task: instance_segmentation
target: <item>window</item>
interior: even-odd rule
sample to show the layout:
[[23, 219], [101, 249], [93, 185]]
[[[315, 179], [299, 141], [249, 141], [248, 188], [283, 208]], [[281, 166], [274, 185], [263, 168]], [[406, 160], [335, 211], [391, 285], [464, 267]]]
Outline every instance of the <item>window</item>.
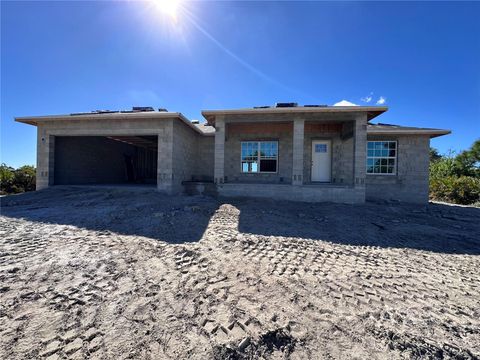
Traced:
[[367, 141], [367, 149], [366, 170], [367, 174], [381, 174], [394, 175], [396, 172], [396, 165], [397, 145], [397, 141]]
[[327, 153], [327, 144], [315, 144], [315, 152], [318, 153]]
[[241, 143], [241, 171], [244, 173], [273, 173], [277, 172], [278, 154], [278, 141], [249, 141]]

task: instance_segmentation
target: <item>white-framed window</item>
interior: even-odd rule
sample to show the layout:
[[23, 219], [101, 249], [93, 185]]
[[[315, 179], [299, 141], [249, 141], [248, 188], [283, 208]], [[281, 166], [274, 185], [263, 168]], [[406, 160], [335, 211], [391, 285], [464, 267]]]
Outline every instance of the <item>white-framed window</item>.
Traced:
[[367, 147], [366, 174], [392, 175], [396, 175], [397, 146], [397, 141], [367, 141]]
[[278, 141], [245, 141], [241, 143], [241, 173], [276, 173], [278, 169]]

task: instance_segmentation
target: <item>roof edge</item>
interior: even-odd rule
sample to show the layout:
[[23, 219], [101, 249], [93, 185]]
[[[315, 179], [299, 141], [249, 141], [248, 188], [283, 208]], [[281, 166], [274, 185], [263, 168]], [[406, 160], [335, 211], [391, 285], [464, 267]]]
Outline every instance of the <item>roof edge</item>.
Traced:
[[382, 129], [368, 128], [367, 131], [367, 135], [371, 134], [374, 135], [422, 135], [420, 134], [428, 135], [432, 138], [441, 136], [451, 134], [451, 130], [443, 129], [424, 128], [414, 129]]
[[14, 121], [35, 126], [45, 121], [53, 121], [84, 120], [92, 120], [109, 119], [116, 120], [139, 119], [160, 119], [164, 118], [166, 119], [171, 118], [180, 120], [190, 127], [196, 132], [202, 135], [206, 135], [180, 112], [156, 112], [150, 111], [148, 112], [126, 113], [116, 113], [100, 114], [96, 113], [77, 115], [55, 115], [35, 116], [15, 117]]
[[296, 107], [280, 107], [258, 108], [231, 109], [209, 110], [202, 110], [201, 115], [210, 123], [215, 121], [215, 117], [219, 115], [231, 115], [264, 114], [293, 113], [321, 113], [360, 112], [367, 113], [369, 120], [389, 110], [388, 107], [374, 106], [339, 106], [317, 107], [308, 107], [298, 106]]

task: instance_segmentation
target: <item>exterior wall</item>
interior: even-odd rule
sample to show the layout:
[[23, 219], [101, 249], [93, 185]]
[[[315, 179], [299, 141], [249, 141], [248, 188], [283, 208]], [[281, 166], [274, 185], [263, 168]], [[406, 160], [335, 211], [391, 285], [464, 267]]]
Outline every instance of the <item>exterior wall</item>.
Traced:
[[[262, 124], [228, 124], [225, 146], [225, 170], [226, 182], [259, 183], [291, 183], [293, 160], [293, 123], [272, 124], [264, 123]], [[311, 178], [311, 147], [313, 139], [332, 139], [332, 183], [353, 185], [353, 137], [342, 139], [341, 134], [341, 124], [313, 124], [305, 123], [303, 147], [303, 183], [309, 183]], [[241, 173], [240, 159], [241, 155], [241, 141], [274, 140], [279, 142], [279, 155], [278, 172], [274, 174], [249, 174]]]
[[346, 139], [342, 139], [341, 134], [342, 127], [338, 124], [331, 125], [329, 124], [306, 124], [305, 132], [304, 151], [304, 179], [305, 183], [309, 183], [311, 179], [312, 153], [312, 140], [332, 140], [332, 177], [331, 182], [335, 184], [340, 184], [353, 185], [353, 137]]
[[226, 132], [225, 123], [223, 117], [217, 117], [215, 125], [215, 134], [214, 157], [214, 183], [219, 184], [224, 183], [225, 179], [224, 171], [225, 167], [225, 136]]
[[103, 137], [88, 137], [77, 136], [73, 137], [55, 137], [55, 156], [54, 185], [71, 184], [103, 184], [126, 183], [128, 179], [126, 176], [124, 154], [134, 156], [136, 152], [134, 146], [122, 142], [116, 141]]
[[[311, 154], [311, 141], [315, 138], [332, 138], [332, 182], [341, 186], [322, 187], [304, 186], [288, 186], [292, 183], [293, 165], [293, 120], [279, 122], [249, 123], [247, 118], [241, 119], [240, 123], [224, 125], [225, 119], [217, 119], [217, 132], [214, 137], [203, 137], [176, 119], [155, 119], [115, 120], [111, 119], [89, 120], [47, 121], [38, 126], [37, 143], [37, 190], [54, 184], [55, 148], [55, 136], [158, 135], [157, 189], [171, 193], [183, 192], [182, 182], [198, 178], [209, 179], [214, 176], [221, 196], [265, 196], [296, 200], [319, 201], [362, 202], [366, 192], [368, 199], [390, 199], [423, 203], [428, 201], [428, 187], [429, 137], [421, 135], [395, 136], [368, 136], [369, 140], [398, 140], [397, 174], [393, 176], [385, 175], [365, 175], [366, 147], [366, 116], [361, 115], [352, 123], [352, 135], [347, 136], [337, 129], [328, 131], [310, 128], [308, 120], [304, 124], [303, 158], [303, 181], [308, 182], [310, 178]], [[274, 174], [241, 174], [241, 142], [245, 140], [277, 140], [279, 144], [278, 172]], [[264, 185], [260, 183], [277, 185]]]
[[374, 175], [368, 174], [366, 178], [367, 184], [366, 191], [368, 200], [373, 200], [379, 199], [384, 200], [398, 200], [406, 202], [419, 203], [427, 203], [429, 191], [429, 136], [418, 135], [398, 136], [386, 136], [376, 135], [374, 136], [368, 136], [368, 140], [396, 140], [398, 152], [397, 157], [397, 171], [396, 175]]
[[293, 163], [292, 166], [292, 185], [299, 186], [303, 185], [304, 181], [303, 171], [304, 169], [304, 155], [305, 133], [305, 120], [300, 117], [294, 119], [293, 124], [293, 130], [292, 159]]
[[158, 134], [157, 159], [157, 190], [171, 194], [173, 191], [173, 177], [174, 179], [173, 166], [173, 120], [168, 120], [163, 125], [162, 131]]
[[267, 198], [281, 200], [313, 202], [329, 202], [353, 204], [358, 203], [363, 203], [365, 200], [365, 193], [363, 189], [356, 188], [349, 186], [317, 185], [309, 185], [297, 186], [286, 184], [232, 184], [226, 183], [224, 184], [217, 184], [217, 191], [220, 196], [231, 197], [252, 197]]
[[[226, 128], [225, 155], [224, 171], [227, 182], [237, 182], [250, 183], [254, 182], [267, 183], [290, 183], [292, 176], [292, 169], [293, 159], [292, 157], [293, 127], [292, 123], [272, 124], [267, 124], [228, 124]], [[254, 141], [256, 140], [271, 140], [278, 141], [279, 148], [278, 155], [277, 173], [255, 173], [247, 174], [241, 172], [241, 141]]]
[[368, 122], [366, 114], [362, 114], [357, 116], [354, 124], [353, 131], [354, 139], [353, 137], [354, 148], [353, 167], [354, 187], [359, 193], [363, 193], [363, 202], [366, 198], [366, 159], [367, 137], [367, 122]]
[[46, 188], [54, 183], [54, 159], [55, 137], [50, 135], [49, 134], [44, 126], [38, 126], [37, 131], [37, 157], [36, 180], [36, 189], [39, 190]]
[[74, 119], [70, 120], [54, 120], [44, 121], [38, 125], [37, 134], [37, 181], [36, 188], [39, 190], [54, 184], [54, 170], [55, 136], [98, 136], [121, 135], [159, 135], [157, 178], [157, 186], [159, 190], [163, 190], [169, 192], [172, 190], [173, 172], [172, 166], [173, 140], [173, 119], [166, 119], [140, 118], [138, 119], [103, 119], [93, 120], [89, 119], [81, 120]]
[[197, 145], [197, 134], [190, 128], [179, 121], [173, 121], [173, 152], [172, 156], [173, 162], [173, 192], [178, 193], [183, 191], [182, 181], [191, 181], [195, 173], [198, 156]]
[[195, 171], [194, 176], [194, 180], [203, 181], [213, 181], [214, 167], [214, 158], [215, 140], [214, 136], [198, 136], [197, 143], [197, 158]]

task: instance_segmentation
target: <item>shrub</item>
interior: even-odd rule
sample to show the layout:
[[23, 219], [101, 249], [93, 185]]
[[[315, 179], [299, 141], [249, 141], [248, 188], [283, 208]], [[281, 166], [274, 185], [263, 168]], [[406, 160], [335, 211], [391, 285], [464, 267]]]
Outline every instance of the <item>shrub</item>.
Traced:
[[15, 170], [14, 177], [14, 184], [22, 191], [35, 191], [36, 173], [35, 167], [29, 165], [25, 165]]
[[430, 181], [430, 199], [461, 204], [471, 204], [480, 201], [480, 179], [472, 177], [466, 176], [457, 177], [453, 176], [448, 176], [444, 177], [433, 177]]
[[433, 179], [441, 179], [441, 178], [457, 176], [457, 170], [455, 158], [451, 154], [437, 159], [430, 162], [430, 178]]
[[36, 172], [35, 167], [26, 165], [21, 167], [17, 169], [10, 167], [3, 163], [0, 167], [0, 193], [3, 194], [19, 193], [27, 191], [31, 191], [35, 190], [36, 176]]
[[1, 164], [0, 167], [0, 193], [3, 194], [9, 193], [12, 187], [14, 178], [14, 169], [10, 167], [5, 164]]

